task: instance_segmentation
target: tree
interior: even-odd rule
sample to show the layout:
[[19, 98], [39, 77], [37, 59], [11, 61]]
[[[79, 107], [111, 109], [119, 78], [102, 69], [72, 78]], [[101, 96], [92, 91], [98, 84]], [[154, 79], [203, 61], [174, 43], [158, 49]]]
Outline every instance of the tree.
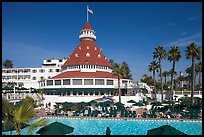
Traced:
[[154, 84], [153, 80], [151, 76], [148, 76], [148, 74], [144, 74], [142, 79], [139, 81], [143, 82], [148, 84], [146, 85], [149, 85], [153, 86]]
[[166, 79], [169, 73], [167, 72], [169, 71], [164, 71], [162, 74], [164, 78], [166, 84]]
[[109, 63], [112, 65], [111, 68], [112, 70], [114, 66], [114, 64], [115, 64], [113, 59], [109, 59]]
[[122, 67], [121, 65], [122, 71], [122, 77], [128, 79], [132, 79], [132, 77], [131, 72], [127, 63], [126, 62], [122, 62]]
[[197, 49], [196, 44], [194, 41], [193, 43], [192, 43], [187, 47], [186, 52], [186, 58], [189, 59], [191, 58], [192, 60], [192, 72], [191, 79], [192, 77], [191, 84], [191, 99], [193, 105], [194, 103], [194, 93], [195, 77], [195, 62], [196, 58], [198, 60], [200, 60], [201, 53], [201, 49], [199, 46]]
[[[3, 98], [2, 103], [3, 108], [2, 111], [3, 119], [4, 123], [6, 126], [10, 125], [12, 127], [16, 130], [16, 135], [20, 135], [20, 133], [21, 125], [26, 123], [30, 121], [36, 114], [36, 113], [32, 104], [31, 105], [27, 99], [23, 101], [18, 105], [15, 106], [9, 103], [8, 100], [4, 99]], [[30, 134], [31, 134], [34, 128], [41, 126], [45, 126], [47, 121], [45, 118], [42, 119], [28, 126], [29, 135]]]
[[171, 47], [171, 48], [168, 53], [168, 60], [171, 62], [173, 62], [172, 66], [171, 79], [171, 85], [170, 92], [172, 95], [173, 97], [173, 89], [174, 83], [173, 85], [174, 81], [174, 77], [175, 67], [175, 63], [180, 60], [181, 56], [181, 53], [178, 47], [179, 46], [175, 46]]
[[163, 102], [163, 88], [162, 73], [162, 59], [165, 59], [166, 57], [166, 52], [163, 48], [162, 46], [159, 46], [155, 48], [155, 52], [153, 52], [153, 58], [156, 59], [156, 57], [159, 61], [160, 76], [161, 88], [161, 102]]
[[158, 72], [159, 65], [158, 62], [154, 61], [153, 61], [151, 62], [150, 63], [150, 64], [148, 68], [149, 71], [152, 72], [153, 75], [154, 87], [155, 101], [156, 99], [156, 85], [155, 76], [155, 72]]
[[123, 72], [122, 74], [123, 71], [121, 65], [122, 64], [119, 64], [115, 63], [113, 69], [113, 73], [112, 71], [113, 75], [117, 75], [118, 79], [118, 92], [119, 98], [119, 102], [121, 102], [121, 95], [120, 82], [121, 77], [122, 79]]
[[199, 85], [201, 85], [201, 80], [202, 66], [202, 62], [198, 62], [200, 63], [196, 64], [196, 73], [198, 73], [199, 77]]
[[6, 59], [3, 63], [3, 67], [6, 68], [13, 68], [13, 64], [11, 60]]

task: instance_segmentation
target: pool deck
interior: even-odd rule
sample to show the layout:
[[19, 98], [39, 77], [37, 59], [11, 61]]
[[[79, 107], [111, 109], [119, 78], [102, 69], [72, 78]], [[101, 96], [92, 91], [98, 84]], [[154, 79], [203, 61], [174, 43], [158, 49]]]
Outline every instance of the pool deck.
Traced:
[[156, 121], [154, 120], [161, 121], [172, 121], [176, 122], [181, 121], [186, 122], [184, 121], [189, 122], [202, 122], [202, 119], [188, 119], [172, 118], [167, 118], [169, 119], [165, 118], [137, 118], [123, 117], [125, 118], [117, 117], [99, 117], [83, 116], [49, 116], [45, 115], [47, 116], [43, 116], [40, 118], [60, 118], [65, 119], [63, 118], [74, 119], [89, 119], [104, 120], [126, 120], [131, 121], [135, 120], [148, 121]]

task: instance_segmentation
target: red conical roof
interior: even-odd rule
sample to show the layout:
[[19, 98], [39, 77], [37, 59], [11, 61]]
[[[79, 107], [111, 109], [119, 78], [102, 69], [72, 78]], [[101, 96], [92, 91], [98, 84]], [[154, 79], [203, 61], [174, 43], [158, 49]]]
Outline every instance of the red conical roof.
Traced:
[[83, 29], [93, 30], [89, 22], [86, 22], [85, 27], [84, 25]]
[[111, 66], [111, 65], [108, 60], [97, 46], [95, 42], [91, 40], [82, 40], [81, 42], [75, 49], [64, 64], [63, 66], [76, 65], [96, 65]]

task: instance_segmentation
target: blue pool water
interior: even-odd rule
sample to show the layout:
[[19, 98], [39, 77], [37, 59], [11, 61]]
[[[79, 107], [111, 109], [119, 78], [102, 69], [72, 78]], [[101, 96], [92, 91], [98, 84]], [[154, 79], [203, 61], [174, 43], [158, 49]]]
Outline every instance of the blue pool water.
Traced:
[[[127, 120], [109, 120], [81, 119], [72, 119], [52, 118], [48, 118], [48, 124], [57, 121], [70, 126], [74, 127], [74, 132], [69, 135], [105, 135], [106, 133], [106, 127], [109, 126], [111, 130], [111, 135], [146, 135], [148, 130], [159, 127], [166, 124], [170, 125], [175, 128], [187, 134], [188, 135], [202, 135], [202, 122], [195, 122], [169, 121], [145, 121], [135, 120], [131, 121]], [[28, 134], [28, 130], [29, 129], [25, 128], [21, 130], [21, 135], [26, 135]], [[35, 133], [42, 127], [39, 127], [35, 129], [34, 134], [38, 135]], [[7, 132], [2, 132], [2, 134], [10, 134]], [[12, 134], [15, 134], [15, 131], [13, 131]], [[37, 120], [35, 120], [31, 122], [35, 122]]]

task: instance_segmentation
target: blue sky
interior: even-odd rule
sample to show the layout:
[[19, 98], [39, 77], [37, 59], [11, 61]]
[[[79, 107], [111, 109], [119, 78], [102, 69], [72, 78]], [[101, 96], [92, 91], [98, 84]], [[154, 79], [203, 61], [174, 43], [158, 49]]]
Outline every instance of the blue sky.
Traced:
[[[200, 2], [146, 2], [95, 2], [40, 2], [8, 2], [10, 3], [2, 2], [2, 63], [5, 59], [9, 59], [13, 61], [15, 67], [40, 67], [43, 59], [52, 58], [52, 57], [59, 58], [68, 57], [80, 42], [78, 38], [81, 30], [86, 22], [86, 4], [94, 11], [94, 15], [89, 15], [89, 21], [96, 33], [97, 40], [96, 41], [97, 45], [101, 48], [103, 53], [108, 59], [112, 59], [118, 63], [125, 61], [129, 64], [133, 77], [134, 81], [139, 81], [145, 73], [152, 75], [148, 70], [148, 66], [153, 59], [154, 48], [158, 45], [162, 45], [167, 52], [169, 51], [171, 46], [178, 45], [182, 53], [182, 58], [176, 65], [176, 71], [185, 71], [185, 68], [191, 66], [191, 60], [186, 60], [185, 53], [186, 48], [191, 41], [196, 41], [198, 47], [202, 47], [202, 3]], [[166, 59], [163, 62], [163, 71], [172, 69], [171, 68], [173, 64]]]

